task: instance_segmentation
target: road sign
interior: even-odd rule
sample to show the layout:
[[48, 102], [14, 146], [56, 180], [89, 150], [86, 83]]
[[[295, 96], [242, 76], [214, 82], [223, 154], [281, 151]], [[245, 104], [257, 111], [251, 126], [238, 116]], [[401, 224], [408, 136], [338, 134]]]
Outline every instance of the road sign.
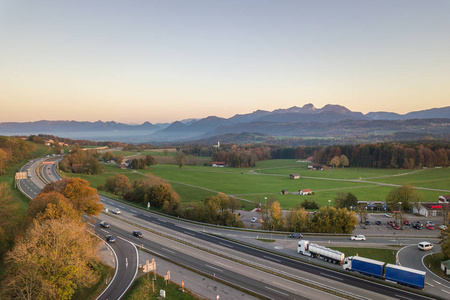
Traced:
[[55, 162], [53, 161], [46, 161], [42, 162], [42, 164], [55, 164]]

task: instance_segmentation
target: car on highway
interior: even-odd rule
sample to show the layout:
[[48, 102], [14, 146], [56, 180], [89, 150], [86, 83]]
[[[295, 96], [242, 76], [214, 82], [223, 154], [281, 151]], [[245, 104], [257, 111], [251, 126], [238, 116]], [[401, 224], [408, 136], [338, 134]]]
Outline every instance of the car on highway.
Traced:
[[257, 220], [256, 216], [255, 218], [254, 216], [251, 220], [251, 223], [255, 223]]
[[120, 209], [117, 208], [111, 211], [115, 214], [121, 214], [121, 213]]
[[438, 227], [442, 230], [446, 230], [447, 228], [447, 226], [445, 225], [441, 225]]
[[110, 224], [109, 223], [105, 221], [101, 221], [100, 224], [101, 227], [108, 228], [110, 227]]
[[376, 220], [375, 223], [377, 225], [382, 225], [382, 222], [378, 220]]
[[409, 220], [408, 219], [404, 219], [403, 222], [404, 225], [410, 226], [411, 224]]
[[363, 235], [355, 235], [350, 237], [351, 240], [360, 241], [365, 241], [366, 239], [367, 238]]
[[291, 238], [303, 238], [303, 235], [300, 233], [292, 233], [288, 236]]
[[134, 230], [132, 234], [133, 234], [133, 236], [141, 238], [143, 237], [143, 235], [140, 231], [136, 230]]
[[111, 235], [107, 235], [106, 237], [106, 241], [110, 243], [111, 243], [115, 242], [115, 238]]
[[434, 230], [434, 226], [433, 226], [430, 224], [426, 224], [426, 228], [430, 230]]

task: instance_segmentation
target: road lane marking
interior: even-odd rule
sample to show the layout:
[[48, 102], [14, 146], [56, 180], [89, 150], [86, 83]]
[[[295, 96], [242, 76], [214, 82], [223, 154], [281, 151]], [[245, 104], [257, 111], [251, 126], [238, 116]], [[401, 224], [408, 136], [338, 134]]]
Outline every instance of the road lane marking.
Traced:
[[396, 294], [395, 296], [400, 298], [409, 300], [410, 298], [399, 295]]
[[223, 263], [217, 262], [214, 263], [221, 265], [230, 269], [234, 269], [232, 268], [228, 265]]
[[275, 284], [286, 289], [289, 289], [293, 291], [297, 291], [295, 290], [297, 289], [283, 285], [276, 282], [273, 283]]
[[103, 231], [107, 233], [109, 233], [109, 232], [103, 229], [100, 229]]
[[165, 249], [167, 248], [161, 248], [164, 250], [173, 254], [175, 254], [175, 252], [171, 250]]
[[128, 260], [126, 256], [126, 268], [128, 268]]
[[443, 292], [450, 294], [450, 292], [447, 291], [442, 289]]
[[321, 275], [332, 278], [338, 280], [343, 281], [343, 279], [338, 277], [332, 276], [328, 274], [322, 273], [320, 273]]
[[183, 233], [190, 235], [195, 237], [195, 234], [194, 234], [187, 232], [183, 231]]
[[132, 210], [130, 209], [131, 212], [138, 213], [134, 210]]
[[289, 296], [289, 294], [285, 293], [269, 287], [265, 286], [265, 288], [281, 294], [287, 296]]
[[220, 245], [232, 248], [235, 248], [233, 246], [226, 244], [225, 244], [221, 242], [219, 242]]
[[433, 280], [434, 282], [440, 285], [441, 285], [441, 283], [435, 280]]
[[262, 256], [265, 258], [273, 261], [280, 262], [281, 264], [281, 261], [277, 259], [265, 256]]
[[204, 265], [210, 268], [214, 269], [220, 272], [222, 272], [224, 271], [220, 269], [207, 264]]
[[235, 235], [227, 234], [227, 236], [233, 237], [237, 237], [237, 235]]

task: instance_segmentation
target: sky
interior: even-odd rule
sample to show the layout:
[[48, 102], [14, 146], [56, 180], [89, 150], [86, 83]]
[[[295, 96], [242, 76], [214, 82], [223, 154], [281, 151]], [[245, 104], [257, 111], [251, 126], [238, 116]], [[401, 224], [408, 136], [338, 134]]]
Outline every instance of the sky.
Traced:
[[389, 111], [403, 114], [408, 112], [450, 105], [450, 1], [384, 0], [371, 1], [235, 0], [220, 1], [206, 0], [117, 1], [113, 0], [41, 1], [0, 0], [0, 122], [22, 122], [42, 120], [112, 121], [136, 124], [145, 122], [158, 123], [211, 116], [226, 118], [260, 109], [269, 111], [312, 103], [319, 109], [327, 104], [340, 104], [351, 110], [366, 113], [373, 111]]

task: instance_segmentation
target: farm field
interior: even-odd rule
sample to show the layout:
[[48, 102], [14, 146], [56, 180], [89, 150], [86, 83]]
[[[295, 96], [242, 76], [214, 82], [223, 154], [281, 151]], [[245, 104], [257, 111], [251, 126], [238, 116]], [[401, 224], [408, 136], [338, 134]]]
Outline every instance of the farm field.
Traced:
[[[334, 200], [338, 192], [352, 192], [360, 201], [384, 201], [389, 192], [395, 187], [386, 184], [408, 184], [421, 187], [438, 189], [438, 191], [426, 190], [419, 190], [424, 196], [423, 201], [429, 202], [436, 201], [440, 195], [450, 194], [450, 169], [400, 170], [355, 168], [314, 171], [307, 171], [307, 163], [294, 160], [271, 160], [257, 163], [255, 168], [238, 169], [232, 168], [215, 168], [208, 166], [185, 166], [181, 170], [174, 164], [160, 164], [153, 166], [149, 169], [136, 171], [119, 169], [114, 165], [105, 165], [105, 173], [100, 175], [89, 175], [67, 174], [68, 177], [80, 177], [90, 181], [93, 187], [104, 184], [107, 178], [119, 173], [126, 175], [132, 182], [145, 176], [152, 174], [168, 181], [180, 196], [183, 204], [202, 201], [207, 196], [222, 192], [240, 199], [246, 209], [253, 209], [258, 203], [263, 203], [265, 197], [279, 201], [284, 210], [298, 205], [306, 199], [315, 201], [320, 205], [328, 205], [328, 200]], [[311, 189], [316, 195], [302, 196], [298, 195], [299, 189]], [[296, 173], [301, 175], [301, 179], [295, 180], [289, 179], [290, 173]], [[281, 196], [281, 189], [287, 189], [290, 193]]]

